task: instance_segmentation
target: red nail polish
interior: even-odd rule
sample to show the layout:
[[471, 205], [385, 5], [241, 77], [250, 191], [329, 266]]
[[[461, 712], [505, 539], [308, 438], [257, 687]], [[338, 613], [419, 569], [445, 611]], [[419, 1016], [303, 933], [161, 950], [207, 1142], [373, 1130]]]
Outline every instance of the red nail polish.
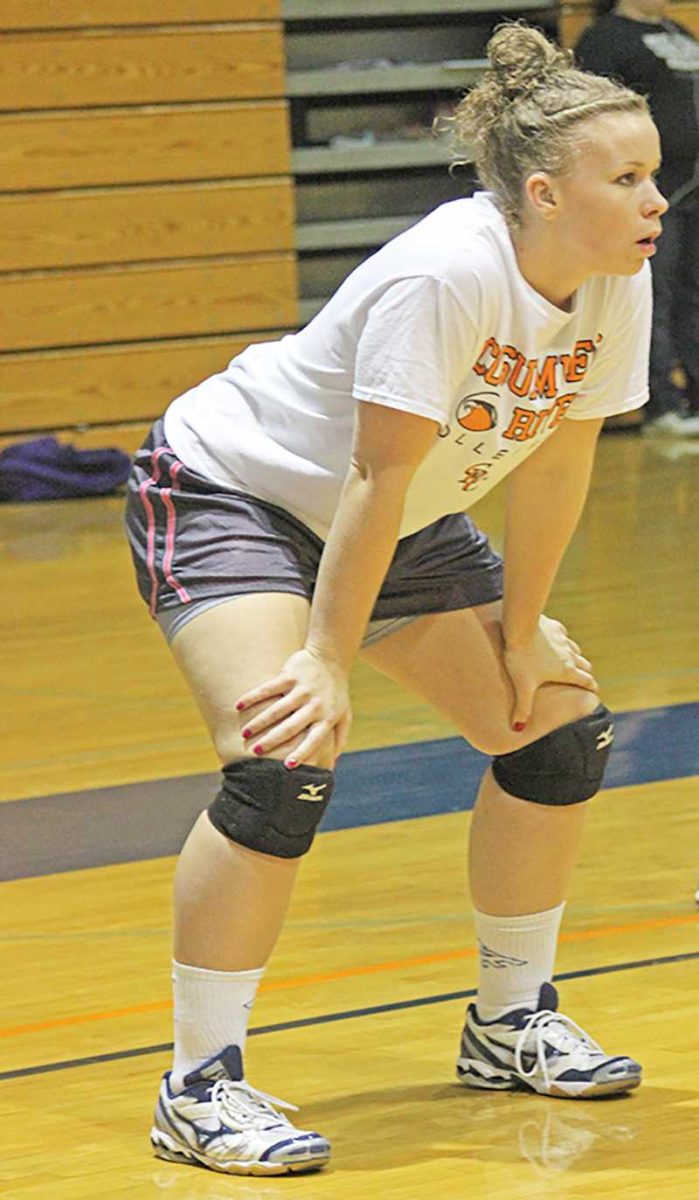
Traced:
[[241, 736], [245, 739], [249, 739], [252, 735], [250, 730], [248, 729], [243, 729], [241, 732]]
[[243, 710], [245, 706], [242, 702], [237, 702], [235, 708], [236, 706], [236, 711], [241, 711]]
[[262, 746], [261, 745], [257, 745], [253, 747], [253, 751], [257, 756], [263, 755], [264, 751]]
[[521, 722], [517, 722], [512, 725], [515, 732], [522, 732], [526, 727], [525, 723]]
[[285, 763], [285, 766], [290, 769], [292, 769], [298, 766], [298, 761], [294, 758], [288, 758]]

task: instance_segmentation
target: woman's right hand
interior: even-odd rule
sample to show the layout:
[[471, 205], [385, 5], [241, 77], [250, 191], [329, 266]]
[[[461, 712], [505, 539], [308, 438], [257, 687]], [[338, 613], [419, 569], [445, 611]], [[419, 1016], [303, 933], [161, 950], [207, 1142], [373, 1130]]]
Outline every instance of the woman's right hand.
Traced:
[[291, 768], [310, 761], [323, 742], [333, 736], [335, 757], [339, 756], [347, 742], [351, 720], [351, 713], [347, 675], [342, 669], [305, 648], [290, 656], [279, 674], [241, 696], [235, 706], [242, 714], [249, 708], [264, 704], [244, 725], [242, 735], [255, 754], [263, 755], [302, 738], [284, 760], [285, 767]]

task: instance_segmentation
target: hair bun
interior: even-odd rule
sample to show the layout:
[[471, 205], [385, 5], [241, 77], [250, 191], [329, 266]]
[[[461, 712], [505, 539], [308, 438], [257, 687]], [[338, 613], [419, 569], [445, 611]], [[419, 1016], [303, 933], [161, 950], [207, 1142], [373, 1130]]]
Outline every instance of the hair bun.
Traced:
[[512, 231], [522, 230], [527, 204], [524, 184], [531, 173], [544, 171], [555, 177], [568, 170], [584, 150], [576, 132], [585, 121], [608, 114], [631, 113], [649, 118], [649, 108], [645, 98], [610, 79], [577, 69], [572, 53], [547, 40], [542, 33], [523, 22], [501, 24], [493, 33], [487, 48], [490, 65], [479, 82], [458, 104], [453, 117], [444, 123], [451, 129], [457, 164], [474, 163], [480, 183], [488, 189]]
[[563, 67], [567, 67], [571, 59], [569, 52], [560, 50], [538, 31], [518, 23], [510, 23], [495, 32], [488, 45], [488, 53], [493, 74], [498, 85], [508, 101], [524, 95], [545, 83]]

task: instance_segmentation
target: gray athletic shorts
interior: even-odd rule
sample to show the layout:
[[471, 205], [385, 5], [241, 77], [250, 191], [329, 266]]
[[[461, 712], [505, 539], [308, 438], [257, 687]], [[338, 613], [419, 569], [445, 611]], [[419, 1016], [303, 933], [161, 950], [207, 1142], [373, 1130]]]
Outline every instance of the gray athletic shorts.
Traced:
[[[169, 640], [193, 617], [208, 608], [245, 593], [293, 593], [311, 599], [324, 543], [314, 532], [282, 508], [204, 478], [177, 459], [164, 437], [163, 421], [158, 420], [142, 448], [137, 452], [128, 484], [126, 523], [140, 594]], [[466, 514], [451, 514], [416, 533], [400, 540], [376, 601], [363, 645], [371, 644], [419, 616], [471, 607], [499, 599], [502, 594], [502, 561]]]

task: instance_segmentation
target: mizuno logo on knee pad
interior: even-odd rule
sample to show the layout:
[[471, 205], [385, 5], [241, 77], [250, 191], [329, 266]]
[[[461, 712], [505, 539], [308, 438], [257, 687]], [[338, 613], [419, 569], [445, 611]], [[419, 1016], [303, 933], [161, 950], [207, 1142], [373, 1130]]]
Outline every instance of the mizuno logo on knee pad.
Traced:
[[295, 798], [299, 801], [315, 802], [316, 803], [323, 801], [325, 798], [322, 793], [326, 790], [328, 784], [317, 784], [305, 783], [303, 791]]
[[614, 726], [611, 722], [607, 728], [597, 735], [596, 748], [597, 750], [601, 750], [611, 745], [614, 739]]
[[286, 769], [282, 762], [268, 758], [236, 760], [223, 768], [222, 788], [208, 809], [208, 815], [214, 827], [234, 842], [256, 851], [280, 858], [298, 858], [310, 849], [317, 827], [331, 798], [333, 787], [333, 773], [328, 769], [303, 764], [293, 770]]

